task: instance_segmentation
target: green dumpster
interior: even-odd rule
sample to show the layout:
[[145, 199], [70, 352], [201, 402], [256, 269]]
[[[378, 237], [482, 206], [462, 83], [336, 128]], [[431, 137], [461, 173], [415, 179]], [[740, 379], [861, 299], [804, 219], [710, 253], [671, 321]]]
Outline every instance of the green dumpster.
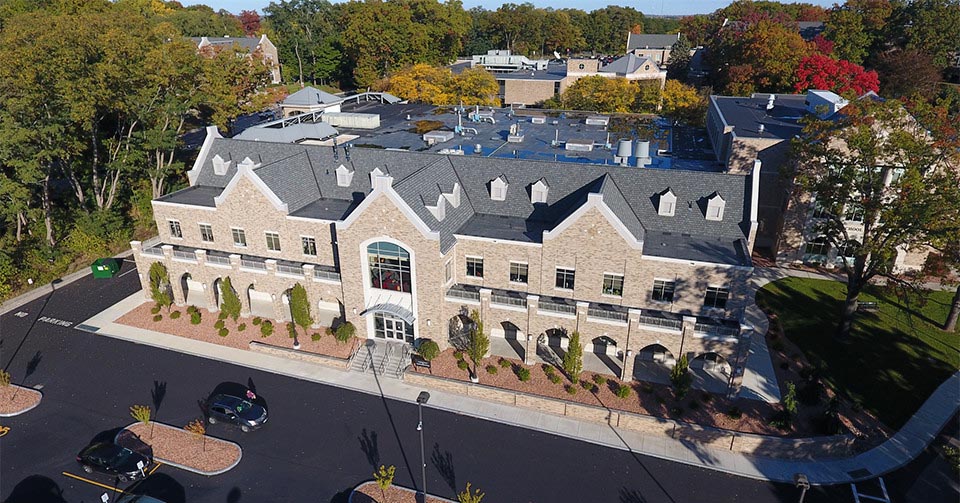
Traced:
[[112, 278], [120, 270], [120, 265], [118, 261], [112, 258], [99, 258], [91, 266], [92, 272], [94, 278]]

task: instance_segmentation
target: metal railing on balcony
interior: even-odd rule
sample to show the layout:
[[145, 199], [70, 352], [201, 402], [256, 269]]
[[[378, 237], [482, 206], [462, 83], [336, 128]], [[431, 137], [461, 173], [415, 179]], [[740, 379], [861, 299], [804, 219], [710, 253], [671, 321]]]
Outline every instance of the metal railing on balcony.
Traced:
[[340, 274], [334, 271], [325, 270], [321, 269], [314, 269], [314, 278], [319, 280], [323, 280], [340, 282], [341, 278]]
[[277, 272], [280, 273], [298, 276], [303, 276], [303, 270], [301, 265], [295, 264], [277, 263]]
[[480, 302], [480, 296], [479, 292], [475, 291], [464, 290], [458, 289], [449, 289], [446, 293], [447, 297], [459, 299], [476, 302]]
[[694, 332], [698, 334], [711, 336], [736, 337], [739, 335], [739, 327], [737, 327], [721, 324], [698, 322], [695, 323]]
[[576, 306], [574, 305], [541, 300], [538, 305], [538, 310], [548, 312], [571, 315], [576, 315]]
[[144, 248], [142, 253], [146, 255], [158, 256], [161, 257], [164, 255], [161, 247], [152, 247], [148, 248]]
[[229, 266], [231, 264], [229, 256], [211, 254], [207, 253], [206, 260], [209, 264], [210, 263]]
[[241, 266], [249, 269], [266, 270], [266, 266], [265, 262], [261, 260], [257, 260], [246, 258], [241, 258]]
[[176, 259], [186, 260], [189, 261], [196, 262], [196, 255], [193, 251], [189, 251], [174, 249], [173, 252], [173, 257]]
[[639, 323], [646, 326], [676, 330], [682, 330], [682, 320], [678, 319], [644, 315], [641, 315], [639, 319]]
[[495, 293], [491, 293], [491, 303], [497, 305], [527, 308], [527, 301], [525, 298], [501, 294]]
[[588, 317], [617, 322], [626, 323], [628, 320], [628, 313], [623, 311], [618, 311], [600, 308], [598, 307], [590, 306], [588, 309]]

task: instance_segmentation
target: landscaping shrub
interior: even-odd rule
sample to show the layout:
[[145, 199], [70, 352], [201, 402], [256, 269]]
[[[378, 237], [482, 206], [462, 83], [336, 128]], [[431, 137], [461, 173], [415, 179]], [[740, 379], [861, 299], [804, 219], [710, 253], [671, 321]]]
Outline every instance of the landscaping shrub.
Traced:
[[315, 342], [321, 340], [323, 333], [319, 332], [314, 332], [312, 333], [311, 334], [311, 340]]
[[255, 317], [254, 319], [253, 317], [252, 324], [256, 326], [257, 326], [261, 324], [262, 320], [260, 317]]
[[159, 313], [161, 309], [161, 306], [159, 305], [153, 305], [155, 306], [150, 309], [150, 313], [155, 315]]
[[793, 382], [787, 382], [786, 385], [787, 391], [782, 400], [783, 406], [789, 417], [793, 417], [797, 414], [798, 406], [796, 386]]
[[491, 364], [486, 366], [486, 369], [487, 373], [492, 375], [497, 373], [498, 371], [498, 367], [494, 365]]
[[555, 384], [559, 384], [562, 380], [562, 378], [558, 375], [554, 373], [549, 373], [548, 378], [551, 382]]
[[161, 262], [154, 262], [149, 269], [149, 281], [151, 289], [151, 297], [159, 307], [169, 307], [172, 303], [172, 297], [169, 292], [169, 277], [167, 269]]
[[461, 359], [457, 361], [457, 367], [462, 370], [466, 370], [468, 367], [468, 365], [466, 361]]
[[511, 362], [503, 358], [499, 359], [499, 364], [501, 368], [508, 368], [511, 366]]
[[583, 368], [582, 355], [583, 357], [583, 347], [580, 342], [580, 335], [578, 331], [574, 331], [570, 336], [569, 343], [567, 350], [564, 354], [562, 361], [564, 370], [573, 383], [577, 380]]
[[689, 390], [692, 383], [693, 376], [689, 373], [688, 360], [686, 355], [682, 355], [677, 361], [675, 365], [671, 370], [670, 379], [675, 391], [676, 397], [681, 400]]
[[224, 327], [219, 329], [218, 334], [221, 337], [225, 337], [229, 334], [229, 330], [228, 329]]
[[201, 319], [202, 315], [199, 311], [194, 310], [194, 311], [190, 313], [190, 315], [191, 321], [190, 319], [191, 324], [198, 325], [201, 323]]
[[553, 366], [548, 364], [542, 364], [542, 369], [545, 375], [549, 377], [550, 376], [555, 374], [555, 371]]
[[531, 377], [529, 369], [525, 368], [526, 367], [522, 367], [517, 370], [517, 375], [520, 381], [524, 382], [529, 381]]
[[592, 379], [594, 383], [601, 386], [607, 383], [607, 379], [601, 375], [597, 374], [595, 374]]
[[768, 424], [778, 429], [785, 430], [789, 430], [791, 425], [791, 417], [789, 413], [785, 409], [777, 412], [769, 419]]
[[197, 307], [193, 305], [189, 305], [188, 307], [187, 305], [186, 312], [189, 313], [198, 312], [198, 308]]
[[620, 384], [617, 388], [615, 393], [618, 398], [624, 399], [630, 396], [631, 391], [629, 386], [625, 384]]
[[261, 333], [261, 337], [265, 338], [271, 336], [274, 330], [273, 323], [268, 320], [263, 320], [260, 326]]
[[577, 389], [574, 385], [570, 384], [564, 386], [567, 393], [571, 395], [575, 395], [577, 393]]
[[214, 324], [214, 328], [219, 329], [220, 329], [224, 328], [225, 324], [224, 320], [220, 319]]
[[246, 323], [242, 323], [237, 326], [237, 330], [240, 332], [241, 332], [245, 331], [246, 327]]
[[420, 356], [429, 362], [436, 358], [440, 352], [439, 346], [434, 340], [426, 339], [421, 341], [419, 345], [418, 350]]
[[336, 329], [334, 334], [336, 341], [340, 343], [344, 343], [350, 340], [355, 335], [356, 329], [354, 325], [348, 321], [347, 322], [341, 323]]
[[741, 409], [736, 406], [732, 406], [734, 407], [729, 408], [725, 413], [729, 418], [734, 419], [740, 419], [743, 413]]
[[177, 319], [181, 316], [181, 312], [176, 310], [173, 310], [169, 315], [170, 318], [173, 319]]
[[221, 310], [218, 314], [217, 319], [221, 321], [225, 320], [228, 316], [229, 315], [225, 312]]
[[231, 278], [228, 276], [221, 281], [220, 288], [222, 295], [220, 308], [223, 315], [228, 316], [234, 321], [238, 320], [242, 306], [240, 299], [232, 286]]
[[582, 388], [588, 391], [592, 391], [597, 387], [591, 382], [586, 380], [582, 380], [581, 379], [580, 384]]
[[163, 317], [162, 314], [157, 314], [153, 316], [153, 320], [154, 322], [158, 322], [162, 320]]

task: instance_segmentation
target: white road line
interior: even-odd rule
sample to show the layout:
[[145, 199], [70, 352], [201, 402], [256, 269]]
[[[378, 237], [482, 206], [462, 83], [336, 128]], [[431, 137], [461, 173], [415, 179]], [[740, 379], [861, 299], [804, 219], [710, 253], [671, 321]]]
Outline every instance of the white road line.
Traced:
[[132, 272], [136, 272], [138, 270], [135, 268], [132, 269], [126, 272], [120, 274], [118, 277], [122, 277]]

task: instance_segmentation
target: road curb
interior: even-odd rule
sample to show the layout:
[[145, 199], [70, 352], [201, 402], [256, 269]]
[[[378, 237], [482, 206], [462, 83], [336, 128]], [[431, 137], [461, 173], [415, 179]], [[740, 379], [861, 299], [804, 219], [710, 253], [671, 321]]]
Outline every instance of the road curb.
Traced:
[[[352, 489], [348, 499], [347, 503], [353, 503], [353, 497], [356, 493], [358, 488], [367, 484], [374, 483], [375, 485], [375, 480], [371, 479], [362, 482]], [[419, 491], [395, 484], [391, 484], [390, 488], [395, 488], [405, 492], [412, 493], [415, 497], [419, 492]], [[427, 497], [445, 503], [458, 503], [455, 501], [432, 494], [427, 494]]]
[[39, 399], [32, 405], [24, 409], [14, 413], [0, 413], [0, 417], [14, 417], [25, 413], [30, 411], [39, 406], [42, 400], [43, 396], [42, 392], [38, 390], [17, 385], [11, 383], [10, 386], [18, 388], [21, 390], [25, 391], [39, 395]]
[[[239, 464], [243, 457], [243, 448], [238, 444], [231, 441], [208, 435], [203, 435], [209, 439], [236, 446], [238, 450], [239, 454], [236, 460], [229, 466], [223, 469], [212, 471], [204, 471], [191, 467], [160, 457], [154, 456], [154, 460], [170, 466], [201, 475], [208, 476], [213, 476], [222, 474], [234, 468]], [[124, 432], [129, 431], [136, 436], [132, 430], [127, 429], [131, 427], [142, 423], [134, 422], [120, 430], [114, 438], [114, 443]], [[152, 421], [154, 425], [179, 431], [181, 429], [161, 422]]]

